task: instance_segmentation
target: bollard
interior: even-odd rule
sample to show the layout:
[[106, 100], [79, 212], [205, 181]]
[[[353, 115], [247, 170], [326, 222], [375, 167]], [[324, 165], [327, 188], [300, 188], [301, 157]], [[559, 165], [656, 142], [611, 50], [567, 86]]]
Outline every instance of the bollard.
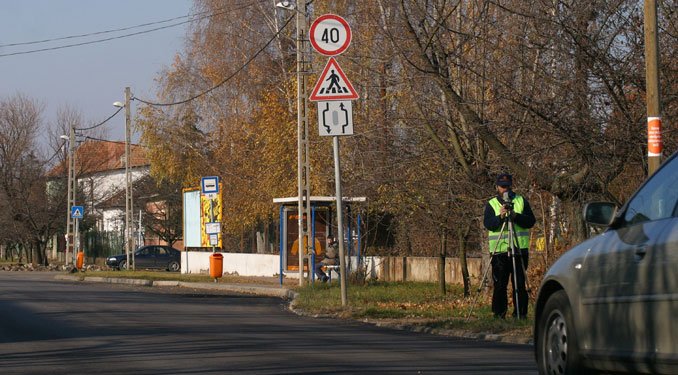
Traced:
[[214, 278], [215, 282], [217, 282], [217, 279], [222, 277], [223, 273], [223, 255], [219, 253], [213, 253], [210, 257], [210, 277]]

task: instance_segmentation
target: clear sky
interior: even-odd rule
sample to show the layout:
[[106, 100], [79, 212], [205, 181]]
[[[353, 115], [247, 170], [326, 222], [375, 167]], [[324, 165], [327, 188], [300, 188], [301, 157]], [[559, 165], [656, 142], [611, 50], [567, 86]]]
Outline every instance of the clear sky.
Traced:
[[[176, 53], [183, 51], [187, 23], [153, 32], [86, 45], [35, 53], [0, 57], [0, 98], [6, 98], [16, 93], [21, 93], [42, 102], [45, 107], [43, 117], [45, 124], [55, 122], [57, 109], [66, 104], [80, 111], [87, 126], [101, 122], [115, 112], [112, 102], [124, 100], [124, 88], [129, 85], [134, 96], [154, 100], [155, 86], [154, 80], [163, 67], [170, 66]], [[192, 0], [0, 0], [0, 55], [109, 38], [179, 23], [188, 20], [184, 17], [171, 21], [129, 30], [37, 44], [10, 46], [5, 45], [72, 36], [130, 27], [190, 15], [192, 8]], [[124, 140], [124, 113], [122, 112], [105, 125], [107, 129], [106, 140]], [[136, 111], [137, 102], [132, 102], [132, 113]]]

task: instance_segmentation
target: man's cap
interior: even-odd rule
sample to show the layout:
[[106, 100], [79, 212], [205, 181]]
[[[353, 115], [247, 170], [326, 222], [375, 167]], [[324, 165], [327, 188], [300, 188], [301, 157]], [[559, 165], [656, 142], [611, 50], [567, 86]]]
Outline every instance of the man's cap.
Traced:
[[497, 176], [496, 183], [497, 186], [507, 187], [512, 186], [512, 175], [506, 173], [502, 173]]

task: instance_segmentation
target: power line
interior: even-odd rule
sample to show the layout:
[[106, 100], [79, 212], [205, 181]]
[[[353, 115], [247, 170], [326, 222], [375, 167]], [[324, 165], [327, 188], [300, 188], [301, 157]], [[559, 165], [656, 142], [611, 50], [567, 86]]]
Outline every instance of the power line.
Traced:
[[52, 156], [47, 160], [46, 160], [44, 164], [47, 165], [59, 154], [62, 152], [62, 148], [66, 145], [67, 140], [64, 140], [61, 145], [60, 145]]
[[120, 107], [119, 109], [106, 119], [99, 123], [90, 127], [82, 128], [74, 128], [77, 130], [90, 130], [98, 127], [103, 125], [119, 113], [124, 107]]
[[204, 12], [191, 15], [192, 14], [172, 18], [159, 21], [146, 23], [132, 26], [89, 33], [72, 35], [61, 37], [25, 42], [21, 42], [5, 44], [0, 44], [0, 47], [13, 47], [18, 46], [38, 44], [51, 42], [72, 39], [80, 38], [105, 34], [117, 32], [130, 30], [142, 27], [150, 26], [178, 20], [184, 18], [191, 17], [204, 14], [209, 12]]
[[253, 55], [242, 65], [231, 74], [214, 86], [196, 95], [180, 101], [169, 103], [157, 103], [134, 97], [131, 100], [137, 100], [145, 104], [153, 106], [170, 106], [182, 104], [189, 102], [207, 94], [223, 85], [245, 68], [275, 40], [295, 16], [291, 16], [268, 41], [268, 42]]
[[[75, 47], [105, 42], [118, 39], [122, 39], [130, 37], [149, 33], [185, 24], [191, 22], [198, 21], [227, 13], [233, 11], [247, 8], [253, 5], [255, 3], [249, 3], [249, 4], [236, 8], [230, 8], [221, 12], [210, 14], [196, 18], [192, 18], [185, 21], [180, 22], [164, 26], [132, 33], [117, 36], [82, 42], [63, 45], [59, 46], [42, 48], [26, 51], [0, 54], [0, 57], [4, 57], [37, 53], [42, 52], [62, 49]], [[105, 31], [103, 32], [91, 33], [90, 35], [104, 34], [112, 31]], [[57, 38], [53, 40], [57, 40], [80, 37], [78, 36], [73, 36], [71, 37]], [[35, 42], [29, 42], [24, 44], [42, 43], [41, 41], [37, 41]], [[134, 26], [127, 29], [137, 28], [141, 26]], [[170, 22], [168, 21], [160, 21], [156, 23]], [[191, 16], [183, 16], [187, 18]]]

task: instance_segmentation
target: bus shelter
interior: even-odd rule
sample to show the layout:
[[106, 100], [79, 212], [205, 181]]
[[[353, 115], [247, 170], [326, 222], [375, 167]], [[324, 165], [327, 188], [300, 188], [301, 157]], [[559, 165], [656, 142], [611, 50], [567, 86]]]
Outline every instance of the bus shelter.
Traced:
[[[305, 248], [298, 244], [299, 229], [298, 224], [298, 197], [287, 197], [283, 198], [274, 198], [273, 202], [280, 204], [280, 241], [279, 245], [280, 255], [280, 282], [282, 286], [283, 275], [287, 273], [299, 273], [299, 258], [298, 254], [299, 248]], [[334, 196], [311, 196], [310, 200], [311, 212], [311, 226], [309, 233], [311, 242], [312, 264], [323, 261], [326, 249], [327, 237], [336, 236], [337, 231], [335, 222], [336, 200]], [[366, 202], [366, 197], [343, 197], [343, 205], [346, 209], [344, 221], [347, 227], [344, 231], [347, 237], [343, 239], [346, 246], [346, 254], [349, 259], [356, 256], [359, 264], [361, 257], [360, 252], [361, 246], [360, 239], [361, 217], [359, 213], [352, 221], [351, 208], [351, 203]], [[308, 273], [308, 267], [304, 264], [304, 272]], [[309, 276], [314, 277], [312, 271]]]

